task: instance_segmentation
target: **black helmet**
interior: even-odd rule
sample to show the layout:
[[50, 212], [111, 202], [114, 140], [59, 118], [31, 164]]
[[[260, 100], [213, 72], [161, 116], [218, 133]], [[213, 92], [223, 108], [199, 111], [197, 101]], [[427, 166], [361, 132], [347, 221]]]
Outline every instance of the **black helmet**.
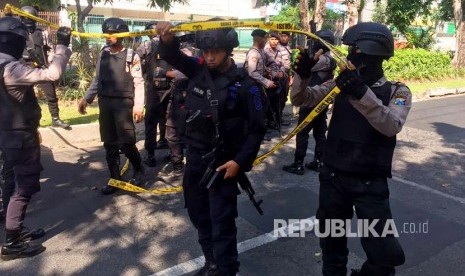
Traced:
[[10, 36], [10, 34], [12, 38], [20, 38], [24, 39], [24, 41], [28, 39], [29, 37], [29, 33], [27, 28], [18, 18], [9, 16], [5, 16], [5, 17], [0, 18], [0, 35], [5, 35]]
[[[24, 17], [21, 17], [22, 22], [30, 29], [35, 30], [36, 26], [36, 22], [35, 20]], [[23, 11], [27, 13], [37, 17], [38, 15], [38, 10], [31, 6], [24, 6], [20, 9]]]
[[145, 26], [145, 30], [154, 29], [155, 29], [157, 24], [158, 24], [158, 21], [152, 21], [148, 22]]
[[129, 30], [128, 26], [125, 21], [119, 18], [111, 17], [113, 18], [108, 18], [103, 22], [102, 27], [102, 32], [105, 33], [116, 33], [129, 32]]
[[321, 30], [319, 31], [318, 31], [314, 34], [316, 35], [327, 42], [334, 45], [335, 39], [334, 33], [329, 30]]
[[178, 37], [178, 38], [181, 43], [184, 42], [190, 42], [194, 43], [195, 41], [195, 33], [187, 31], [180, 31], [175, 33], [175, 36]]
[[351, 46], [357, 46], [361, 51], [363, 53], [367, 55], [380, 56], [386, 59], [391, 58], [394, 54], [394, 42], [392, 34], [390, 30], [385, 26], [381, 24], [372, 22], [364, 22], [355, 25], [346, 30], [342, 38], [343, 44]]
[[203, 31], [197, 31], [195, 35], [196, 37], [196, 44], [199, 49], [221, 49], [219, 48], [226, 49], [232, 51], [233, 48], [239, 46], [238, 34], [234, 29], [229, 28], [223, 29]]

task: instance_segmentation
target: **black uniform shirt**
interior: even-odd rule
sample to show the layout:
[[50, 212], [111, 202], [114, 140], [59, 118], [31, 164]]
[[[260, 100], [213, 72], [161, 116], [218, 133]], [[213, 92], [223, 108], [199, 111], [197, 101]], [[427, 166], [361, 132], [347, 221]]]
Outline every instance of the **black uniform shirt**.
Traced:
[[[232, 83], [228, 88], [228, 100], [235, 99], [237, 105], [234, 109], [224, 112], [220, 118], [220, 123], [233, 117], [242, 117], [244, 120], [237, 121], [242, 124], [246, 122], [245, 126], [239, 126], [239, 127], [245, 127], [247, 131], [241, 132], [231, 130], [237, 130], [238, 126], [230, 126], [224, 129], [223, 133], [220, 129], [220, 137], [225, 143], [224, 148], [231, 149], [235, 152], [233, 160], [238, 163], [243, 171], [249, 171], [257, 154], [266, 131], [264, 120], [264, 115], [261, 96], [258, 88], [250, 77], [245, 73], [245, 77]], [[174, 45], [167, 46], [160, 42], [160, 49], [164, 59], [184, 74], [190, 79], [195, 77], [203, 72], [202, 67], [205, 66], [202, 58], [195, 58], [187, 56], [179, 50], [179, 43], [175, 40]], [[213, 73], [210, 77], [214, 80], [222, 75]], [[233, 61], [233, 65], [227, 70], [238, 70]], [[238, 141], [240, 144], [231, 145], [233, 141]], [[193, 93], [189, 90], [188, 93]]]

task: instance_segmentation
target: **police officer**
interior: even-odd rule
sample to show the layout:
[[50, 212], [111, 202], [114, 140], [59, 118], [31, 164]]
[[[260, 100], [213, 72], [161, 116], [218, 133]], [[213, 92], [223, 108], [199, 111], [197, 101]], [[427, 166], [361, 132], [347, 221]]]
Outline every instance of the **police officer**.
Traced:
[[19, 61], [25, 48], [29, 33], [25, 25], [17, 18], [7, 16], [0, 19], [0, 72], [2, 77], [0, 87], [0, 147], [3, 154], [4, 165], [2, 173], [4, 178], [3, 203], [6, 214], [5, 230], [6, 238], [1, 250], [1, 259], [6, 260], [34, 256], [44, 251], [45, 247], [40, 244], [30, 243], [26, 241], [39, 238], [45, 234], [41, 228], [31, 232], [25, 231], [23, 224], [27, 207], [33, 194], [40, 190], [40, 174], [42, 167], [40, 160], [40, 145], [37, 131], [41, 115], [41, 111], [34, 93], [33, 85], [42, 82], [51, 82], [59, 80], [71, 55], [71, 51], [67, 48], [70, 42], [71, 30], [65, 27], [59, 28], [57, 32], [57, 47], [49, 67], [44, 69], [31, 67]]
[[266, 57], [268, 68], [270, 65], [270, 61], [273, 61], [276, 67], [275, 71], [279, 71], [277, 75], [270, 77], [277, 85], [277, 87], [273, 89], [267, 89], [267, 94], [270, 102], [271, 108], [271, 112], [274, 113], [277, 119], [277, 123], [281, 126], [282, 118], [282, 112], [285, 106], [287, 99], [287, 93], [286, 89], [288, 80], [288, 76], [290, 69], [290, 60], [288, 55], [286, 58], [283, 55], [288, 53], [278, 47], [279, 43], [280, 36], [277, 31], [270, 31], [268, 41], [264, 48], [264, 52]]
[[[184, 136], [187, 147], [185, 172], [183, 186], [187, 210], [191, 220], [198, 231], [199, 241], [207, 263], [196, 275], [225, 275], [235, 275], [239, 268], [235, 219], [237, 215], [237, 196], [239, 192], [236, 179], [237, 173], [249, 171], [256, 156], [265, 132], [261, 95], [258, 88], [244, 69], [236, 67], [234, 60], [230, 58], [233, 48], [239, 45], [237, 33], [232, 29], [201, 31], [196, 32], [196, 45], [202, 52], [201, 59], [194, 58], [181, 54], [178, 43], [171, 31], [172, 25], [166, 22], [157, 24], [157, 30], [161, 37], [161, 47], [165, 54], [164, 58], [189, 78], [186, 100], [187, 117]], [[208, 178], [215, 183], [208, 190], [205, 186], [205, 182], [200, 183], [208, 168], [218, 171], [219, 177]], [[214, 163], [210, 163], [212, 155]]]
[[[186, 117], [185, 100], [187, 92], [188, 78], [178, 70], [168, 72], [173, 75], [174, 88], [170, 96], [169, 103], [167, 108], [166, 123], [166, 137], [170, 151], [169, 152], [169, 157], [172, 167], [172, 171], [161, 171], [158, 176], [162, 181], [173, 185], [182, 181], [183, 171], [184, 165], [183, 161], [184, 157], [183, 150], [183, 136], [184, 132], [182, 128], [180, 129], [176, 126], [183, 125]], [[181, 52], [188, 56], [193, 56], [198, 57], [199, 52], [195, 45], [195, 33], [189, 32], [177, 32], [175, 35], [178, 39], [180, 43], [180, 48]]]
[[[264, 52], [264, 48], [266, 44], [268, 36], [268, 33], [260, 29], [254, 29], [251, 34], [253, 38], [253, 47], [247, 52], [244, 66], [247, 70], [251, 78], [254, 79], [260, 90], [263, 95], [265, 109], [264, 109], [267, 116], [267, 126], [271, 129], [276, 129], [278, 126], [278, 115], [271, 107], [271, 102], [266, 91], [277, 89], [278, 85], [271, 79], [282, 76], [282, 72], [278, 71], [278, 67], [273, 59], [268, 59], [266, 54]], [[271, 137], [267, 135], [264, 139], [271, 140]]]
[[[144, 169], [139, 152], [135, 145], [136, 141], [134, 120], [137, 124], [143, 120], [144, 84], [139, 56], [124, 48], [122, 44], [122, 39], [111, 36], [106, 39], [107, 46], [103, 48], [99, 55], [95, 77], [84, 98], [80, 103], [78, 109], [81, 114], [85, 114], [87, 105], [92, 103], [95, 97], [98, 96], [100, 133], [106, 153], [106, 159], [110, 173], [110, 178], [121, 179], [119, 167], [120, 163], [119, 154], [120, 148], [133, 166], [134, 171], [130, 182], [140, 186], [141, 178], [144, 173]], [[102, 25], [102, 33], [111, 34], [129, 32], [128, 25], [120, 18], [107, 18]], [[118, 189], [107, 185], [100, 191], [104, 194], [112, 194]]]
[[[48, 52], [53, 49], [49, 44], [47, 33], [36, 26], [36, 21], [25, 17], [20, 18], [29, 31], [29, 39], [23, 54], [23, 58], [29, 63], [34, 66], [43, 67], [48, 67]], [[38, 83], [38, 85], [45, 94], [47, 100], [48, 108], [52, 118], [52, 127], [60, 127], [65, 129], [69, 129], [70, 125], [62, 121], [59, 116], [58, 99], [56, 93], [56, 88], [53, 82]], [[33, 6], [23, 6], [21, 10], [34, 16], [38, 17], [38, 12]]]
[[[371, 235], [360, 238], [367, 258], [361, 269], [353, 272], [352, 275], [395, 275], [394, 267], [403, 264], [405, 260], [403, 251], [397, 239], [393, 235], [381, 236], [387, 219], [392, 219], [389, 203], [389, 191], [387, 179], [391, 177], [391, 165], [396, 142], [396, 136], [401, 130], [412, 104], [410, 90], [403, 84], [388, 81], [384, 75], [382, 63], [394, 55], [394, 46], [392, 34], [386, 26], [378, 23], [364, 22], [350, 27], [345, 33], [342, 39], [344, 44], [349, 46], [348, 60], [350, 68], [341, 67], [342, 71], [334, 81], [329, 81], [319, 86], [308, 87], [304, 72], [316, 62], [304, 54], [300, 56], [291, 97], [293, 104], [309, 107], [313, 106], [336, 85], [342, 90], [335, 98], [333, 114], [329, 126], [326, 145], [322, 157], [323, 166], [320, 170], [320, 182], [319, 205], [317, 216], [319, 220], [320, 233], [331, 232], [329, 219], [350, 219], [353, 215], [353, 206], [358, 219], [367, 219], [370, 225], [375, 219], [379, 220], [374, 227], [379, 237]], [[346, 267], [348, 258], [347, 237], [329, 237], [320, 239], [323, 257], [323, 275], [346, 275]]]
[[[166, 110], [169, 98], [169, 94], [172, 88], [172, 78], [166, 75], [172, 70], [172, 66], [162, 59], [161, 59], [158, 47], [159, 39], [157, 35], [151, 35], [149, 41], [139, 47], [136, 52], [139, 54], [144, 63], [144, 71], [146, 84], [145, 127], [145, 141], [144, 145], [146, 152], [144, 162], [148, 167], [156, 167], [155, 149], [167, 148], [166, 135]], [[150, 21], [145, 28], [147, 30], [156, 28], [157, 21]], [[157, 131], [158, 126], [160, 129], [160, 140], [156, 143]]]
[[[313, 128], [313, 136], [315, 140], [315, 151], [313, 161], [305, 164], [307, 168], [317, 171], [321, 164], [321, 157], [326, 140], [327, 123], [326, 118], [327, 109], [325, 109], [308, 125], [296, 135], [296, 148], [294, 156], [294, 161], [292, 164], [283, 166], [283, 170], [287, 172], [302, 175], [304, 174], [304, 167], [303, 162], [305, 158], [308, 145], [309, 133]], [[309, 77], [309, 81], [308, 86], [320, 85], [329, 80], [333, 79], [336, 66], [336, 61], [331, 57], [329, 49], [317, 40], [312, 43], [312, 49], [309, 49], [310, 53], [313, 55], [321, 49], [324, 53], [319, 56], [318, 62], [309, 71], [305, 72], [305, 77]], [[328, 30], [321, 30], [315, 33], [315, 34], [329, 43], [334, 44], [334, 36], [332, 32]], [[314, 106], [309, 108], [304, 106], [299, 109], [298, 125], [302, 122], [314, 108]]]
[[[292, 52], [289, 43], [291, 37], [289, 32], [284, 31], [280, 33], [279, 43], [277, 47], [281, 54], [284, 68], [286, 68], [286, 78], [283, 82], [283, 92], [285, 92], [281, 94], [281, 114], [284, 114], [284, 110], [289, 94], [289, 89], [291, 84], [292, 78], [291, 64]], [[281, 124], [285, 126], [290, 124], [290, 122], [286, 120], [281, 120]]]

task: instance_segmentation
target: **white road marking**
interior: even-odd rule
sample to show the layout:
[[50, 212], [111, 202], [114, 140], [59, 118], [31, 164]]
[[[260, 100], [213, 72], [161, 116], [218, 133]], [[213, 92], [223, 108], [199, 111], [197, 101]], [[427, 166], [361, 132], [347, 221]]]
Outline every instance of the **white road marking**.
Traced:
[[[310, 226], [306, 224], [294, 223], [296, 224], [290, 224], [274, 230], [270, 232], [250, 239], [237, 244], [239, 254], [272, 242], [278, 240], [278, 233], [283, 232], [283, 231], [288, 234], [302, 231], [307, 228], [303, 226]], [[178, 276], [186, 274], [194, 271], [199, 269], [203, 267], [205, 260], [203, 256], [185, 262], [156, 273], [150, 276]], [[317, 223], [315, 216], [313, 216], [304, 220], [312, 220], [315, 226]]]

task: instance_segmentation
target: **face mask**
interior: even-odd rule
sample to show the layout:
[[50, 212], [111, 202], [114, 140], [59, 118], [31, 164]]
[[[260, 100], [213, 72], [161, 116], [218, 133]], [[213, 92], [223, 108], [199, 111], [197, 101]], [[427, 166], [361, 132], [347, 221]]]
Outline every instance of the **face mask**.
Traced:
[[349, 49], [349, 53], [347, 58], [356, 68], [356, 69], [364, 81], [365, 84], [370, 85], [374, 84], [378, 80], [384, 75], [382, 66], [383, 60], [381, 57], [376, 56], [372, 56], [366, 55], [362, 53], [358, 53], [353, 49]]

